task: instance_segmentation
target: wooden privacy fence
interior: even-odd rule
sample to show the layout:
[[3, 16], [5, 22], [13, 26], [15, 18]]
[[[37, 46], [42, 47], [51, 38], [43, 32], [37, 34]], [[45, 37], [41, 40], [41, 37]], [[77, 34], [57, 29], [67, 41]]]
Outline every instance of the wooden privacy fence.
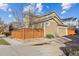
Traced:
[[68, 35], [75, 35], [76, 33], [77, 32], [73, 29], [68, 29]]
[[27, 28], [23, 28], [21, 29], [15, 30], [11, 32], [11, 36], [17, 39], [25, 39], [38, 38], [42, 38], [44, 35], [44, 30], [42, 29], [37, 29]]

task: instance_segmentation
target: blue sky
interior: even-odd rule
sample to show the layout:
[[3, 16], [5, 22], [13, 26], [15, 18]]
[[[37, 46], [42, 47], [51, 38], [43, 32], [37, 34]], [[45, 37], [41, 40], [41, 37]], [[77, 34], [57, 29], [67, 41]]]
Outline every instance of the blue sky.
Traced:
[[72, 17], [79, 18], [79, 12], [78, 14], [79, 10], [79, 4], [77, 3], [74, 4], [70, 3], [38, 3], [32, 4], [34, 3], [30, 4], [32, 3], [11, 3], [7, 4], [6, 2], [6, 4], [0, 3], [0, 18], [2, 18], [3, 19], [5, 23], [9, 23], [15, 21], [15, 17], [14, 19], [12, 12], [13, 11], [17, 12], [19, 20], [22, 20], [23, 18], [23, 13], [27, 12], [28, 10], [32, 10], [30, 11], [38, 15], [42, 15], [52, 12], [56, 12], [60, 17], [61, 18], [67, 18]]

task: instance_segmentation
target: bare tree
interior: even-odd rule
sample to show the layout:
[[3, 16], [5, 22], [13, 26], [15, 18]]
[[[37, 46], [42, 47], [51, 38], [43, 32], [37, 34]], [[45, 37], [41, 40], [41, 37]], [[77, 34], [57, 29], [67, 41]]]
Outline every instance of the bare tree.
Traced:
[[10, 11], [12, 15], [16, 21], [18, 29], [19, 28], [23, 27], [22, 26], [22, 21], [19, 16], [19, 15], [16, 11], [12, 9], [11, 11]]
[[0, 18], [0, 25], [4, 25], [4, 22], [2, 18]]

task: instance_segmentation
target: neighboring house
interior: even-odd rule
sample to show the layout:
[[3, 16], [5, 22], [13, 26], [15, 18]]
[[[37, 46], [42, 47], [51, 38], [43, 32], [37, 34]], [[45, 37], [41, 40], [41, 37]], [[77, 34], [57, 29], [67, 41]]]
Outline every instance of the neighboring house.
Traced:
[[79, 30], [79, 19], [77, 19], [76, 29], [77, 27]]
[[77, 29], [77, 34], [79, 34], [79, 20], [77, 20], [76, 31]]
[[5, 26], [4, 21], [2, 21], [1, 17], [0, 20], [0, 35], [4, 32]]
[[26, 28], [31, 27], [31, 24], [30, 26], [31, 22], [32, 22], [39, 19], [41, 17], [30, 13], [28, 14], [26, 14], [23, 19], [24, 23], [24, 24]]
[[[43, 16], [38, 17], [36, 16], [38, 18], [33, 19], [32, 22], [29, 22], [32, 29], [33, 28], [39, 28], [44, 29], [44, 36], [46, 36], [48, 34], [57, 35], [61, 36], [68, 35], [67, 31], [68, 29], [68, 27], [62, 23], [62, 22], [58, 15], [54, 12]], [[34, 15], [34, 17], [35, 17], [35, 16]]]
[[73, 17], [69, 18], [62, 19], [63, 23], [69, 27], [67, 28], [74, 29], [75, 29], [77, 24], [78, 24], [77, 18], [71, 18]]
[[8, 25], [10, 26], [11, 25], [15, 28], [19, 28], [20, 24], [19, 26], [18, 22], [12, 22]]
[[5, 25], [3, 24], [4, 25], [0, 24], [0, 35], [2, 35], [5, 29]]
[[0, 25], [0, 36], [4, 31], [4, 26]]

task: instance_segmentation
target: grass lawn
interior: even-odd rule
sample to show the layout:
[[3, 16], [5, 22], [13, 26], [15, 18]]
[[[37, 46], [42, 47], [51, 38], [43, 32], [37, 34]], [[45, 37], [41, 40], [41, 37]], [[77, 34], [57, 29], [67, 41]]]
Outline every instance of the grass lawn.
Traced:
[[8, 45], [10, 44], [3, 39], [0, 39], [0, 45]]

